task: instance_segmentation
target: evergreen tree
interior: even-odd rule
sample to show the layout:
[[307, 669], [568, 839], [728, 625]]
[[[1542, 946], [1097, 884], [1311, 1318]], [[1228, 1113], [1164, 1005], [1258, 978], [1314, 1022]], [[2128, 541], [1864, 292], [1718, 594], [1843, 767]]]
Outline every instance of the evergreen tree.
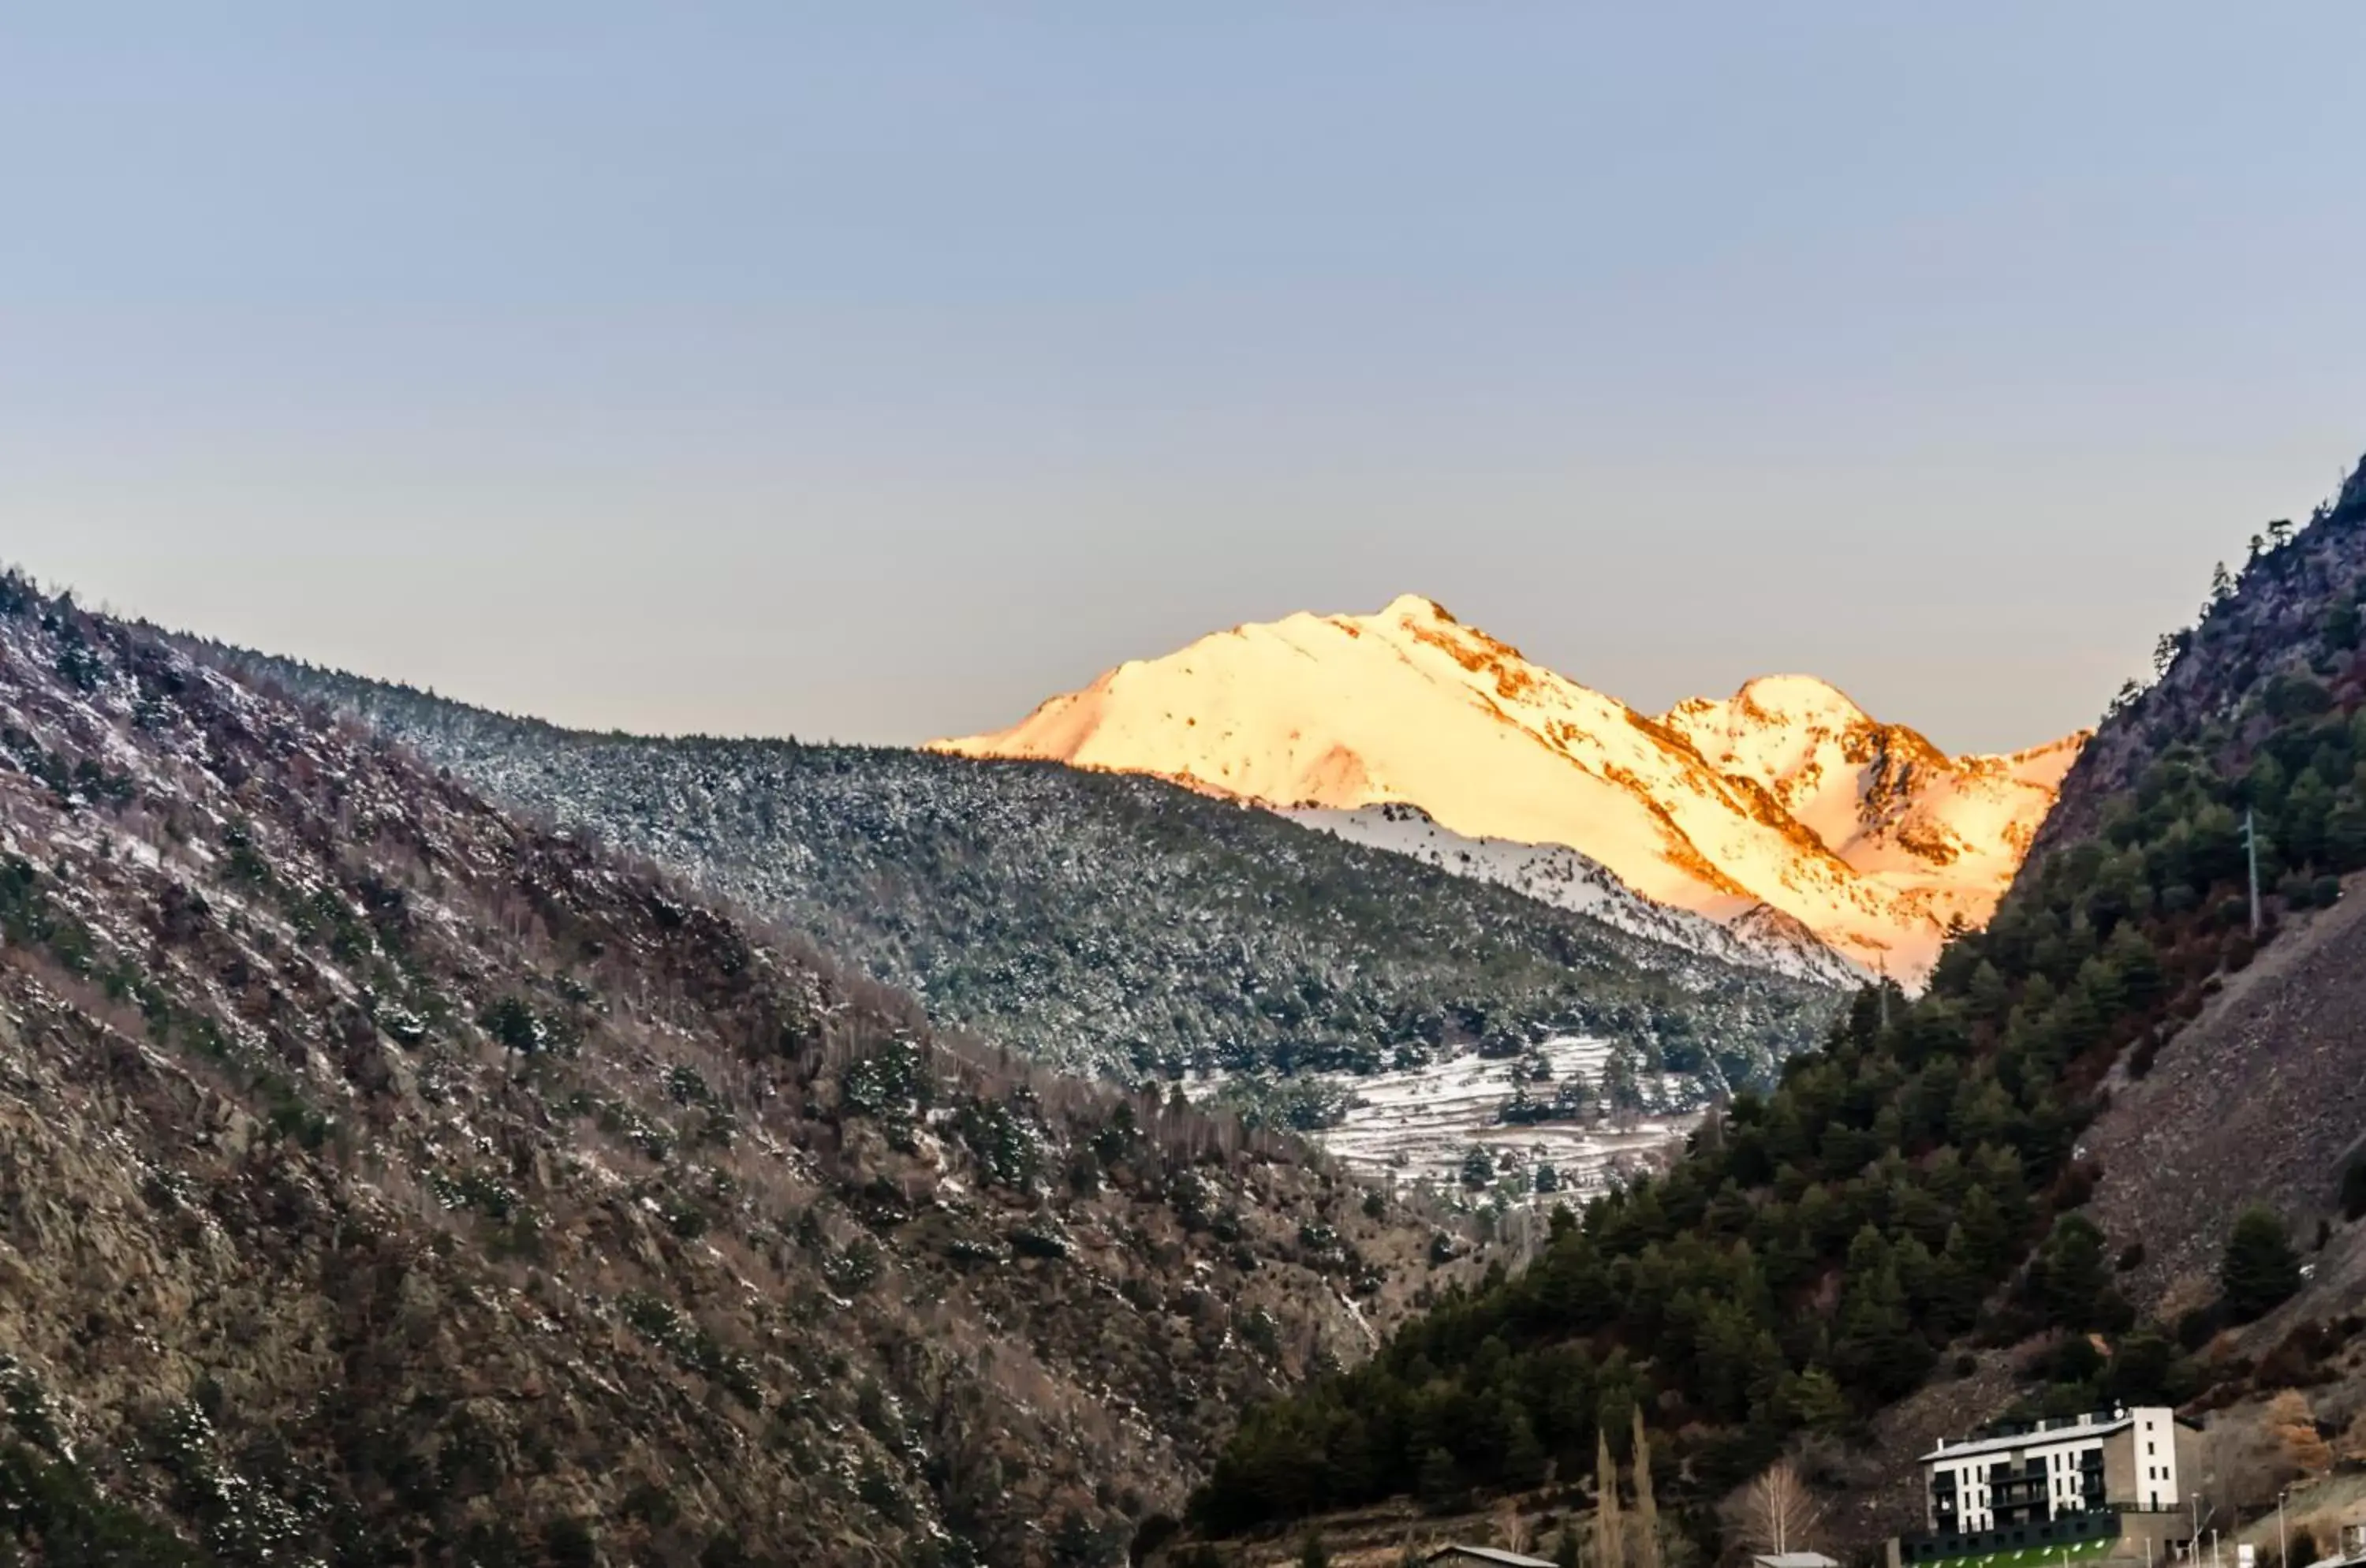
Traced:
[[2227, 1311], [2236, 1322], [2248, 1322], [2269, 1312], [2297, 1292], [2301, 1283], [2301, 1263], [2281, 1218], [2266, 1207], [2255, 1206], [2246, 1210], [2235, 1224], [2222, 1263], [2221, 1282]]
[[2180, 1404], [2190, 1392], [2190, 1380], [2173, 1342], [2157, 1328], [2146, 1325], [2124, 1335], [2114, 1348], [2101, 1382], [2104, 1398], [2118, 1405]]
[[2130, 1315], [2113, 1283], [2103, 1233], [2083, 1215], [2070, 1214], [2058, 1221], [2031, 1268], [2031, 1290], [2051, 1324], [2074, 1330], [2117, 1329]]
[[1420, 1463], [1415, 1482], [1417, 1495], [1425, 1504], [1435, 1506], [1445, 1505], [1458, 1496], [1461, 1490], [1461, 1478], [1452, 1454], [1442, 1447], [1432, 1446], [1424, 1455]]
[[1521, 1490], [1542, 1484], [1549, 1459], [1528, 1416], [1516, 1399], [1505, 1399], [1500, 1417], [1503, 1483]]
[[1460, 1179], [1465, 1188], [1482, 1189], [1493, 1180], [1497, 1168], [1493, 1155], [1482, 1145], [1473, 1145], [1467, 1152], [1461, 1166]]
[[1835, 1369], [1886, 1400], [1912, 1389], [1935, 1358], [1932, 1347], [1914, 1324], [1893, 1255], [1877, 1231], [1868, 1224], [1851, 1247], [1834, 1347]]
[[1786, 1400], [1795, 1422], [1805, 1430], [1828, 1433], [1840, 1430], [1849, 1419], [1850, 1412], [1845, 1394], [1831, 1373], [1821, 1366], [1811, 1366], [1789, 1382]]

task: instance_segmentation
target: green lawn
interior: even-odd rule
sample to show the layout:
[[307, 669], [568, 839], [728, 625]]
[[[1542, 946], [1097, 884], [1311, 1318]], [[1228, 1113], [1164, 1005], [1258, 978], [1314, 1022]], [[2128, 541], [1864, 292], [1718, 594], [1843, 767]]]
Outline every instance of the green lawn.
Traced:
[[1914, 1568], [2051, 1568], [2055, 1564], [2090, 1562], [2107, 1557], [2121, 1543], [2116, 1538], [2104, 1538], [2064, 1545], [2038, 1545], [1977, 1555], [1935, 1560], [1929, 1563], [1917, 1563]]

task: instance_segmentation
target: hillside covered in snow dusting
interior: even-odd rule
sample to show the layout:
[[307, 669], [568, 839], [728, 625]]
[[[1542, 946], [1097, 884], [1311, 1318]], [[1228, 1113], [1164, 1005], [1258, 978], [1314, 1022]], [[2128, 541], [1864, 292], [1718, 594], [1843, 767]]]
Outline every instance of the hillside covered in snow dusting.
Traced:
[[[1818, 978], [1748, 966], [1679, 941], [1359, 845], [1156, 779], [878, 748], [583, 734], [295, 662], [214, 649], [215, 657], [355, 715], [501, 800], [645, 853], [918, 995], [937, 1021], [971, 1028], [1034, 1059], [1130, 1080], [1222, 1077], [1239, 1090], [1410, 1068], [1478, 1049], [1504, 1054], [1556, 1033], [1609, 1041], [1636, 1085], [1673, 1077], [1680, 1104], [1770, 1078], [1780, 1061], [1820, 1037], [1839, 994]], [[1290, 1093], [1267, 1109], [1304, 1127], [1324, 1119], [1314, 1098]]]
[[[1303, 820], [1490, 881], [1563, 884], [1571, 908], [1634, 909], [1626, 894], [1723, 923], [1763, 960], [1803, 966], [1801, 931], [1858, 966], [1912, 982], [1927, 972], [1952, 925], [1984, 923], [2025, 852], [2084, 734], [2008, 756], [1948, 756], [1910, 728], [1876, 721], [1833, 687], [1804, 675], [1753, 680], [1727, 700], [1695, 699], [1653, 717], [1541, 667], [1424, 598], [1407, 594], [1372, 616], [1301, 615], [1212, 635], [1163, 658], [1127, 662], [999, 732], [936, 743], [955, 755], [1051, 760], [1087, 769], [1155, 774], [1200, 790], [1299, 812]], [[1397, 844], [1403, 818], [1374, 821], [1368, 807], [1416, 806], [1436, 828], [1481, 846]], [[1516, 852], [1554, 847], [1576, 851], [1605, 876]]]

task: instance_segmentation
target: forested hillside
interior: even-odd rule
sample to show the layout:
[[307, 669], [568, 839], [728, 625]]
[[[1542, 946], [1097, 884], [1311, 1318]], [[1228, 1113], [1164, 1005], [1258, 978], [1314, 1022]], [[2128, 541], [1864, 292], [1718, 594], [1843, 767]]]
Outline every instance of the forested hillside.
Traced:
[[1838, 1000], [1828, 987], [1710, 960], [1537, 901], [1151, 779], [1079, 772], [1047, 763], [977, 761], [912, 751], [759, 740], [663, 739], [577, 733], [284, 660], [223, 651], [236, 666], [361, 716], [500, 798], [642, 852], [758, 908], [919, 995], [938, 1020], [971, 1025], [1048, 1062], [1133, 1078], [1200, 1068], [1275, 1073], [1408, 1066], [1460, 1043], [1516, 1046], [1549, 1030], [1602, 1035], [1627, 1046], [1626, 1083], [1662, 1071], [1688, 1077], [1691, 1098], [1771, 1077], [1776, 1063], [1818, 1037]]
[[[2066, 826], [2049, 834], [1987, 930], [1954, 941], [1919, 1002], [1865, 993], [1820, 1051], [1792, 1062], [1773, 1093], [1740, 1095], [1669, 1173], [1561, 1217], [1545, 1254], [1518, 1275], [1457, 1296], [1399, 1332], [1373, 1360], [1252, 1414], [1196, 1503], [1200, 1524], [1215, 1531], [1400, 1493], [1437, 1499], [1587, 1472], [1600, 1434], [1620, 1450], [1636, 1404], [1671, 1436], [1659, 1449], [1666, 1479], [1696, 1504], [1758, 1470], [1799, 1433], [1842, 1434], [1930, 1376], [1952, 1341], [2011, 1343], [2048, 1325], [2102, 1333], [2069, 1337], [2029, 1399], [2061, 1406], [2191, 1393], [2195, 1376], [2169, 1325], [2136, 1321], [2098, 1227], [2079, 1211], [2103, 1172], [2078, 1152], [2115, 1062], [2135, 1074], [2292, 911], [2338, 896], [2338, 874], [2366, 865], [2366, 671], [2359, 631], [2366, 576], [2366, 484], [2356, 479], [2303, 530], [2270, 529], [2237, 581], [2223, 573], [2197, 626], [2164, 640], [2158, 686], [2122, 694], [2065, 794]], [[2259, 933], [2251, 931], [2242, 822], [2255, 813], [2265, 899]]]
[[1298, 1148], [1163, 1100], [1066, 1078], [930, 1024], [915, 1002], [711, 905], [640, 861], [510, 818], [385, 741], [246, 688], [156, 637], [0, 577], [0, 1561], [81, 1568], [130, 1564], [1113, 1563], [1143, 1515], [1177, 1507], [1245, 1401], [1364, 1348], [1433, 1279], [1432, 1228], [1324, 1175]]

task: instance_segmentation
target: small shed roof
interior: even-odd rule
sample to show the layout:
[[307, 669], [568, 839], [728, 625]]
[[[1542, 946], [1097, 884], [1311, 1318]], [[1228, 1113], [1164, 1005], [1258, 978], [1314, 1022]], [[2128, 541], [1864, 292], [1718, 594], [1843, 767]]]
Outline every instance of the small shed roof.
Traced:
[[1806, 1551], [1755, 1555], [1752, 1560], [1756, 1568], [1840, 1568], [1836, 1560], [1820, 1552]]
[[1550, 1561], [1496, 1548], [1454, 1543], [1439, 1548], [1429, 1554], [1426, 1561], [1431, 1563], [1465, 1562], [1497, 1565], [1501, 1568], [1557, 1568]]

